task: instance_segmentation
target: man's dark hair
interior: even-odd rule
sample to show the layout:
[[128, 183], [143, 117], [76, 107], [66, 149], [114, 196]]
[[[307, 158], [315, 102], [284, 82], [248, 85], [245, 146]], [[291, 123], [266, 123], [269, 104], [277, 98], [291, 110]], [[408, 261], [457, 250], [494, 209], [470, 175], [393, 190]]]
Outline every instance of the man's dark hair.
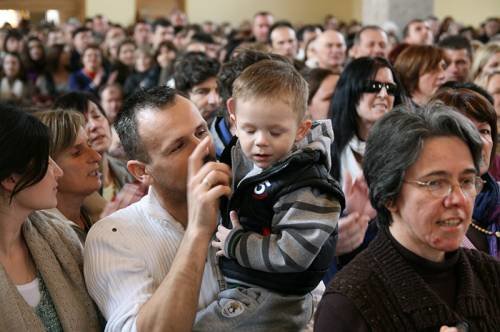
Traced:
[[271, 39], [271, 35], [274, 30], [280, 28], [286, 27], [291, 29], [295, 31], [295, 30], [290, 22], [285, 20], [275, 22], [269, 29], [268, 36], [268, 40], [270, 43]]
[[470, 82], [465, 82], [449, 81], [440, 86], [440, 87], [436, 93], [436, 94], [441, 90], [449, 88], [456, 90], [461, 89], [466, 89], [471, 90], [479, 94], [485, 98], [493, 105], [494, 105], [494, 100], [492, 96], [485, 89], [474, 83]]
[[201, 52], [188, 52], [182, 56], [175, 62], [174, 69], [174, 76], [175, 86], [178, 90], [187, 94], [194, 86], [203, 82], [212, 77], [216, 77], [220, 69], [220, 65], [218, 61], [209, 57], [205, 54]]
[[56, 109], [72, 110], [76, 111], [85, 115], [89, 112], [89, 102], [93, 102], [101, 114], [107, 119], [107, 117], [101, 105], [99, 99], [95, 95], [88, 92], [80, 91], [73, 91], [65, 94], [57, 98], [54, 103], [53, 108]]
[[467, 52], [468, 56], [472, 61], [472, 47], [470, 42], [466, 37], [458, 35], [454, 35], [446, 37], [439, 41], [438, 46], [444, 49], [458, 50], [465, 49]]
[[411, 25], [415, 23], [422, 23], [425, 21], [421, 19], [412, 19], [406, 24], [403, 30], [403, 38], [406, 38], [408, 36], [410, 24]]
[[147, 90], [141, 89], [134, 93], [125, 100], [122, 112], [118, 116], [115, 127], [120, 138], [123, 148], [130, 160], [138, 160], [144, 162], [149, 162], [150, 158], [144, 146], [142, 139], [139, 134], [137, 119], [137, 114], [143, 110], [156, 111], [161, 111], [175, 103], [175, 98], [177, 94], [175, 90], [166, 86], [158, 86]]
[[72, 39], [74, 39], [79, 33], [90, 32], [92, 31], [88, 28], [84, 26], [83, 26], [81, 27], [80, 27], [76, 29], [72, 32]]
[[305, 25], [298, 30], [297, 31], [297, 37], [298, 41], [303, 41], [303, 37], [306, 32], [315, 32], [317, 28], [318, 30], [319, 28], [322, 32], [323, 31], [322, 27], [321, 27], [317, 25]]
[[196, 32], [191, 38], [191, 42], [197, 42], [207, 44], [214, 44], [216, 43], [212, 35], [208, 34], [204, 32]]
[[361, 36], [364, 31], [371, 30], [377, 30], [386, 33], [382, 28], [376, 25], [365, 25], [367, 26], [363, 26], [360, 30], [355, 33], [353, 43], [355, 45], [359, 45], [359, 44], [361, 40]]
[[172, 25], [171, 21], [165, 18], [159, 18], [155, 20], [152, 25], [153, 31], [154, 33], [159, 26], [163, 27], [168, 27], [172, 26]]

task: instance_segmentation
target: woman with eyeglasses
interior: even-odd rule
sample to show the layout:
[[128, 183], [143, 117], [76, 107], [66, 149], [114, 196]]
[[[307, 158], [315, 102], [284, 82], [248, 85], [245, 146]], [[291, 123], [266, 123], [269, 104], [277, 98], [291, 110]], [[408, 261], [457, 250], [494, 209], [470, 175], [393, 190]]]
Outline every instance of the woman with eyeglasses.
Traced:
[[495, 157], [497, 130], [496, 124], [497, 118], [493, 105], [484, 97], [470, 89], [462, 88], [456, 89], [447, 88], [439, 90], [437, 94], [433, 97], [433, 101], [437, 102], [441, 102], [449, 106], [453, 107], [472, 121], [479, 133], [483, 144], [482, 149], [482, 156], [479, 173], [484, 184], [483, 188], [476, 198], [474, 206], [472, 223], [464, 240], [463, 246], [477, 249], [490, 254], [500, 260], [500, 185], [488, 172], [490, 166]]
[[[339, 221], [339, 236], [336, 251], [337, 256], [350, 254], [339, 258], [340, 261], [349, 261], [354, 250], [362, 244], [369, 221], [375, 217], [375, 213], [369, 202], [362, 170], [366, 140], [373, 125], [385, 114], [405, 100], [404, 91], [393, 68], [388, 61], [382, 58], [361, 57], [350, 62], [343, 71], [338, 81], [329, 112], [332, 118], [335, 139], [332, 147], [333, 151], [332, 176], [340, 182], [346, 197], [346, 209], [343, 216]], [[336, 270], [336, 264], [334, 264], [326, 279], [330, 279]]]
[[362, 168], [369, 188], [370, 200], [377, 212], [377, 221], [380, 229], [376, 237], [365, 250], [335, 276], [326, 291], [318, 307], [315, 324], [315, 331], [496, 331], [500, 325], [500, 262], [485, 253], [460, 247], [472, 219], [474, 201], [481, 190], [483, 183], [479, 177], [482, 149], [480, 136], [473, 124], [461, 114], [446, 106], [433, 104], [417, 112], [406, 109], [396, 110], [385, 115], [373, 128], [368, 139]]

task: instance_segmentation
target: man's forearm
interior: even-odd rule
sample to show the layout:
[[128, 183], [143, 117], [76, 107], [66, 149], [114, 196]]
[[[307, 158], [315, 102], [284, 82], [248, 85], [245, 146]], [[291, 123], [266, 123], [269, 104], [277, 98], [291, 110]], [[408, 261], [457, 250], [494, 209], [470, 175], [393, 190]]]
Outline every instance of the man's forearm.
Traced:
[[167, 275], [154, 294], [142, 307], [137, 318], [137, 331], [191, 331], [196, 313], [200, 288], [208, 250], [209, 235], [188, 228], [185, 234], [174, 259], [172, 266]]

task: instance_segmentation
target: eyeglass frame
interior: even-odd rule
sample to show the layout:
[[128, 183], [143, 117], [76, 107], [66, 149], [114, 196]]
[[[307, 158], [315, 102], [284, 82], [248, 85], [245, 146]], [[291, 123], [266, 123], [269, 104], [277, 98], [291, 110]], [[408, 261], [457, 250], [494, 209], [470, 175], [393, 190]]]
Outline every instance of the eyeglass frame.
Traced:
[[394, 96], [398, 93], [399, 89], [397, 84], [393, 83], [387, 83], [374, 80], [369, 80], [371, 81], [366, 82], [363, 88], [363, 92], [368, 93], [379, 93], [383, 87], [384, 88], [385, 88], [388, 95]]
[[[433, 197], [440, 198], [446, 198], [451, 194], [453, 189], [458, 184], [453, 184], [449, 180], [439, 179], [437, 180], [422, 181], [416, 180], [403, 180], [403, 182], [411, 184], [415, 184], [426, 189]], [[471, 198], [475, 198], [479, 194], [483, 188], [486, 182], [477, 175], [474, 177], [475, 183], [474, 181], [474, 186], [476, 190], [476, 193], [470, 196], [463, 188], [461, 184], [458, 185], [462, 194], [466, 196]], [[436, 181], [445, 181], [448, 186], [448, 192], [444, 195], [437, 195], [435, 189], [434, 191], [430, 188], [431, 184], [430, 183]]]

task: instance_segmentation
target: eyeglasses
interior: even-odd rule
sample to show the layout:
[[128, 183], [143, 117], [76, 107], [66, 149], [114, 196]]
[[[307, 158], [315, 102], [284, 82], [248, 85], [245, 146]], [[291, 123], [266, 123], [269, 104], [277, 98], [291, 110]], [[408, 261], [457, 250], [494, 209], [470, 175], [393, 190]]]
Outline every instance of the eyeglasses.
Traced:
[[384, 88], [385, 88], [388, 94], [392, 96], [394, 96], [398, 91], [398, 87], [396, 84], [390, 83], [385, 83], [377, 81], [368, 81], [365, 85], [363, 91], [367, 93], [379, 93], [383, 87]]
[[[433, 196], [438, 198], [442, 198], [446, 197], [450, 195], [455, 184], [453, 184], [449, 181], [445, 179], [437, 179], [435, 180], [424, 181], [412, 180], [404, 180], [404, 182], [411, 184], [415, 184], [428, 190]], [[476, 196], [481, 191], [483, 187], [485, 182], [480, 177], [476, 176], [475, 177], [467, 178], [460, 181], [459, 186], [463, 194], [467, 196], [472, 198]]]

